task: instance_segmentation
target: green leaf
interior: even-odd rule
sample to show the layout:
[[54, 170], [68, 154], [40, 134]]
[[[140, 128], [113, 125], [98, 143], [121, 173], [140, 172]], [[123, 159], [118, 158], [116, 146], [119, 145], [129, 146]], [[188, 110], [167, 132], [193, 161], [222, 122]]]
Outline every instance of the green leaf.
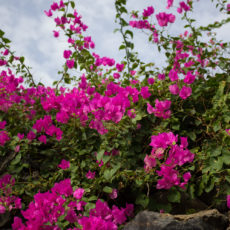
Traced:
[[219, 121], [217, 121], [213, 124], [213, 128], [214, 132], [216, 132], [221, 129], [221, 126]]
[[2, 40], [6, 43], [10, 43], [11, 41], [10, 40], [6, 38], [2, 38]]
[[133, 32], [129, 30], [126, 30], [125, 32], [125, 36], [126, 34], [130, 35], [131, 38], [133, 38]]
[[101, 161], [104, 154], [105, 150], [101, 149], [103, 150], [99, 150], [96, 157], [99, 162]]
[[0, 31], [0, 39], [5, 33], [5, 32], [1, 30]]
[[144, 209], [145, 208], [148, 206], [149, 202], [149, 198], [144, 194], [140, 194], [137, 198], [135, 202], [137, 205], [141, 205]]
[[19, 163], [21, 159], [21, 153], [18, 153], [14, 160], [11, 161], [11, 165], [15, 165]]
[[105, 186], [103, 189], [103, 191], [106, 193], [110, 193], [108, 194], [112, 193], [113, 189], [111, 187]]
[[196, 134], [193, 132], [189, 132], [188, 135], [191, 140], [194, 141], [196, 140]]
[[180, 192], [176, 190], [172, 190], [172, 192], [171, 190], [167, 197], [169, 202], [176, 203], [180, 203], [181, 196]]
[[75, 6], [75, 2], [73, 1], [69, 2], [71, 3], [71, 6], [74, 10]]
[[214, 156], [219, 156], [220, 155], [222, 150], [222, 146], [219, 146], [210, 150], [211, 151], [211, 155]]
[[23, 57], [19, 57], [21, 58], [19, 59], [21, 63], [24, 63], [25, 58], [22, 56]]

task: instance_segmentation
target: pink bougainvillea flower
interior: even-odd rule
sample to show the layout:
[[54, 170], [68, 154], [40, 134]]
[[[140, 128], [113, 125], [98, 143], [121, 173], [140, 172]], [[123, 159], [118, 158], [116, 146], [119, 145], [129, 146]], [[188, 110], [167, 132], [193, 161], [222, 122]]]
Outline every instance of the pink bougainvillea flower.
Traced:
[[119, 79], [120, 78], [120, 74], [118, 73], [113, 73], [114, 80], [115, 79]]
[[112, 199], [116, 199], [117, 197], [117, 189], [113, 189], [112, 191], [113, 192], [109, 194], [109, 197]]
[[185, 11], [189, 11], [190, 10], [190, 6], [188, 5], [183, 1], [181, 2], [180, 3], [180, 8], [184, 10]]
[[156, 161], [155, 157], [151, 155], [149, 156], [150, 155], [146, 155], [144, 161], [145, 165], [144, 168], [146, 172], [147, 172], [153, 168], [154, 167], [155, 167], [157, 162]]
[[141, 96], [145, 99], [149, 98], [151, 96], [151, 92], [150, 94], [148, 86], [145, 86], [141, 88]]
[[5, 131], [0, 131], [0, 144], [1, 146], [5, 145], [6, 142], [10, 140], [10, 139], [7, 132]]
[[62, 159], [61, 163], [58, 165], [58, 167], [64, 170], [69, 168], [70, 166], [70, 162], [65, 160], [66, 159]]
[[154, 8], [152, 6], [148, 6], [150, 7], [147, 7], [147, 9], [144, 9], [143, 14], [142, 12], [143, 17], [147, 17], [151, 16], [154, 12]]
[[147, 104], [147, 111], [150, 115], [151, 114], [154, 112], [154, 108], [148, 103]]
[[73, 194], [74, 198], [78, 199], [79, 200], [83, 197], [84, 191], [84, 189], [83, 188], [79, 188], [75, 190]]
[[156, 15], [156, 16], [158, 23], [161, 27], [167, 26], [169, 22], [172, 23], [175, 21], [175, 15], [171, 14], [168, 14], [164, 12], [162, 12]]
[[47, 140], [45, 135], [41, 135], [38, 139], [39, 141], [45, 144], [47, 143]]
[[117, 63], [116, 66], [117, 71], [120, 72], [124, 69], [124, 64], [121, 64]]
[[24, 138], [24, 134], [22, 134], [18, 133], [17, 135], [20, 140], [22, 140]]
[[178, 95], [180, 90], [179, 89], [178, 85], [176, 84], [171, 85], [169, 87], [169, 91], [174, 95]]
[[230, 12], [230, 4], [227, 4], [227, 11]]
[[4, 129], [6, 124], [6, 121], [0, 121], [0, 129]]
[[132, 118], [132, 119], [136, 117], [135, 109], [131, 109], [127, 111], [127, 115], [131, 118]]
[[230, 210], [230, 195], [227, 195], [227, 206]]
[[86, 178], [89, 179], [94, 179], [95, 177], [95, 172], [91, 172], [90, 169], [86, 175]]
[[9, 54], [9, 50], [7, 49], [5, 49], [5, 51], [3, 53], [4, 56], [7, 56]]
[[136, 71], [132, 70], [131, 69], [130, 73], [133, 77], [136, 73]]
[[167, 0], [167, 7], [165, 8], [169, 9], [173, 4], [174, 0]]
[[72, 69], [74, 67], [74, 63], [75, 63], [73, 59], [72, 60], [68, 60], [67, 59], [66, 64], [69, 69]]
[[49, 9], [48, 13], [46, 10], [44, 11], [47, 16], [50, 17], [53, 15], [51, 9]]
[[32, 140], [36, 138], [36, 134], [32, 131], [28, 131], [30, 132], [27, 134], [27, 139]]
[[59, 9], [59, 7], [57, 3], [55, 2], [51, 5], [51, 9], [54, 11], [58, 9]]
[[15, 150], [15, 152], [19, 152], [20, 150], [20, 145], [16, 145]]
[[71, 56], [72, 52], [71, 50], [64, 50], [63, 55], [64, 58], [67, 59]]
[[179, 96], [184, 100], [189, 97], [192, 93], [192, 89], [189, 87], [183, 86], [181, 90], [180, 91]]
[[158, 79], [161, 80], [165, 80], [165, 74], [158, 74]]
[[179, 79], [178, 76], [177, 72], [173, 69], [171, 69], [169, 73], [169, 77], [172, 82], [175, 81], [177, 81]]
[[153, 85], [155, 81], [154, 78], [148, 78], [148, 84]]
[[6, 210], [6, 208], [2, 205], [0, 205], [0, 214], [4, 214]]
[[59, 37], [59, 32], [54, 30], [53, 33], [54, 37], [57, 37], [55, 38]]
[[188, 84], [192, 84], [195, 80], [195, 75], [192, 74], [191, 71], [189, 71], [184, 79], [184, 83]]

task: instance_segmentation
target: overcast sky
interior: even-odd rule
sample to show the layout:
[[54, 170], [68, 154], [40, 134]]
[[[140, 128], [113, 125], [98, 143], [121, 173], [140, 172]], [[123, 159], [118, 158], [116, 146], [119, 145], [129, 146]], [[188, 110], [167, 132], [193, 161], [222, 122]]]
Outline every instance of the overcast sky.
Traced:
[[[62, 55], [63, 51], [66, 47], [66, 40], [64, 37], [54, 38], [52, 31], [56, 28], [53, 19], [49, 18], [44, 14], [44, 10], [48, 10], [53, 1], [49, 0], [0, 0], [0, 28], [5, 32], [5, 36], [12, 41], [12, 48], [18, 56], [24, 56], [26, 59], [26, 64], [32, 67], [32, 72], [37, 82], [40, 80], [45, 84], [51, 86], [53, 81], [59, 78], [57, 72], [62, 69], [64, 59]], [[96, 45], [95, 52], [102, 56], [107, 56], [115, 59], [120, 62], [124, 54], [123, 51], [118, 51], [118, 48], [121, 43], [121, 38], [119, 33], [112, 33], [116, 27], [114, 21], [115, 17], [114, 0], [76, 0], [76, 9], [83, 18], [83, 22], [89, 26], [88, 33], [92, 38]], [[193, 17], [198, 20], [200, 25], [206, 25], [217, 20], [226, 18], [226, 14], [216, 12], [215, 5], [209, 0], [195, 0]], [[156, 47], [148, 43], [148, 37], [137, 30], [135, 37], [136, 50], [139, 52], [141, 58], [146, 61], [151, 61], [155, 62], [157, 66], [162, 66], [164, 62], [163, 55], [159, 56]], [[146, 6], [152, 6], [156, 9], [152, 19], [155, 20], [155, 14], [164, 11], [167, 4], [167, 0], [129, 0], [127, 5], [129, 10], [138, 10], [142, 11]], [[175, 25], [171, 25], [166, 29], [171, 33], [179, 34], [184, 31], [183, 26], [180, 22], [181, 15], [176, 13], [176, 19]], [[230, 34], [230, 23], [221, 29], [217, 30], [218, 38], [229, 42]], [[180, 0], [174, 0], [174, 8], [169, 10], [174, 12]]]

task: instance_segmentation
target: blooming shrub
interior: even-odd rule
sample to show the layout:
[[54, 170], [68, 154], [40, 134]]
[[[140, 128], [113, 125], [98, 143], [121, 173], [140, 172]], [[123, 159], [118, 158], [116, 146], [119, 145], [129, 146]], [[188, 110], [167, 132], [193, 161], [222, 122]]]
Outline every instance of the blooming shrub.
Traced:
[[[165, 1], [166, 9], [171, 10], [173, 5], [178, 9], [176, 13], [157, 12], [153, 5], [143, 10], [129, 13], [132, 19], [127, 20], [126, 0], [115, 0], [116, 17], [123, 40], [119, 50], [125, 50], [125, 58], [120, 63], [109, 57], [102, 57], [94, 52], [95, 44], [92, 37], [87, 34], [87, 26], [75, 8], [74, 1], [60, 1], [52, 4], [44, 14], [55, 21], [56, 27], [52, 34], [53, 38], [64, 37], [69, 47], [62, 53], [64, 66], [60, 80], [54, 82], [51, 88], [35, 82], [29, 68], [24, 64], [24, 57], [17, 57], [9, 46], [10, 40], [4, 36], [4, 32], [0, 30], [0, 155], [1, 159], [0, 172], [3, 176], [0, 182], [0, 213], [11, 212], [15, 214], [12, 229], [120, 229], [133, 213], [145, 209], [169, 213], [173, 207], [172, 203], [180, 202], [180, 194], [187, 193], [193, 198], [197, 197], [201, 199], [203, 194], [209, 193], [213, 200], [211, 205], [215, 206], [227, 194], [227, 207], [229, 207], [230, 181], [229, 167], [230, 163], [230, 140], [229, 135], [230, 125], [229, 62], [228, 51], [230, 44], [222, 41], [218, 41], [211, 29], [216, 29], [230, 22], [229, 18], [219, 22], [215, 22], [205, 27], [197, 27], [190, 17], [195, 1], [182, 1], [178, 3], [172, 0]], [[162, 68], [155, 68], [153, 63], [143, 63], [134, 50], [133, 36], [136, 29], [141, 29], [149, 35], [149, 41], [162, 50], [168, 61]], [[185, 22], [185, 30], [178, 35], [169, 35], [166, 28], [180, 18]], [[157, 196], [159, 189], [169, 191], [167, 204], [160, 204]], [[229, 4], [218, 0], [217, 9], [229, 15]], [[78, 78], [72, 74], [75, 69], [82, 72]], [[211, 39], [207, 42], [202, 41], [203, 34]], [[23, 207], [20, 215], [17, 210]]]

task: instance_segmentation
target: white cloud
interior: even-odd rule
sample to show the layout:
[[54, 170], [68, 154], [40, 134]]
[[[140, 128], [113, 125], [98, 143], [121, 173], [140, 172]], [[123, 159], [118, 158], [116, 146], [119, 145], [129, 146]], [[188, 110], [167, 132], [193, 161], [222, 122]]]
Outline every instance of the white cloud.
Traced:
[[[1, 14], [0, 28], [6, 32], [6, 36], [12, 41], [12, 47], [16, 54], [25, 56], [27, 64], [32, 66], [32, 71], [35, 75], [37, 80], [42, 79], [46, 85], [51, 85], [52, 81], [59, 78], [57, 72], [62, 69], [64, 61], [62, 55], [63, 51], [68, 45], [63, 37], [56, 39], [53, 36], [52, 31], [56, 28], [53, 19], [45, 17], [44, 10], [48, 10], [54, 0], [26, 0], [22, 1], [14, 0], [0, 0], [0, 16]], [[113, 31], [118, 26], [114, 24], [115, 16], [114, 0], [100, 0], [96, 1], [90, 0], [80, 0], [75, 2], [77, 11], [83, 16], [83, 20], [89, 27], [87, 34], [91, 35], [96, 45], [95, 52], [103, 56], [108, 56], [120, 61], [124, 55], [124, 51], [118, 51], [118, 48], [121, 43], [121, 37], [119, 33], [114, 34]], [[163, 56], [158, 53], [156, 46], [148, 43], [148, 37], [140, 33], [140, 31], [135, 30], [135, 37], [136, 49], [143, 60], [155, 62], [157, 66], [161, 65], [164, 61]], [[209, 23], [226, 17], [226, 14], [218, 14], [214, 6], [211, 6], [211, 1], [206, 0], [193, 3], [195, 8], [193, 16], [198, 20], [199, 25], [205, 25]], [[129, 10], [133, 9], [142, 11], [147, 6], [153, 5], [156, 13], [152, 16], [152, 20], [156, 23], [155, 14], [164, 10], [167, 4], [165, 0], [156, 1], [150, 0], [141, 1], [139, 0], [128, 0], [127, 6]], [[168, 33], [179, 34], [184, 31], [183, 24], [180, 23], [180, 15], [176, 14], [177, 20], [175, 24], [167, 28]], [[216, 31], [219, 39], [227, 40], [230, 35], [230, 24]], [[175, 11], [180, 0], [175, 0], [174, 6], [171, 10]]]

